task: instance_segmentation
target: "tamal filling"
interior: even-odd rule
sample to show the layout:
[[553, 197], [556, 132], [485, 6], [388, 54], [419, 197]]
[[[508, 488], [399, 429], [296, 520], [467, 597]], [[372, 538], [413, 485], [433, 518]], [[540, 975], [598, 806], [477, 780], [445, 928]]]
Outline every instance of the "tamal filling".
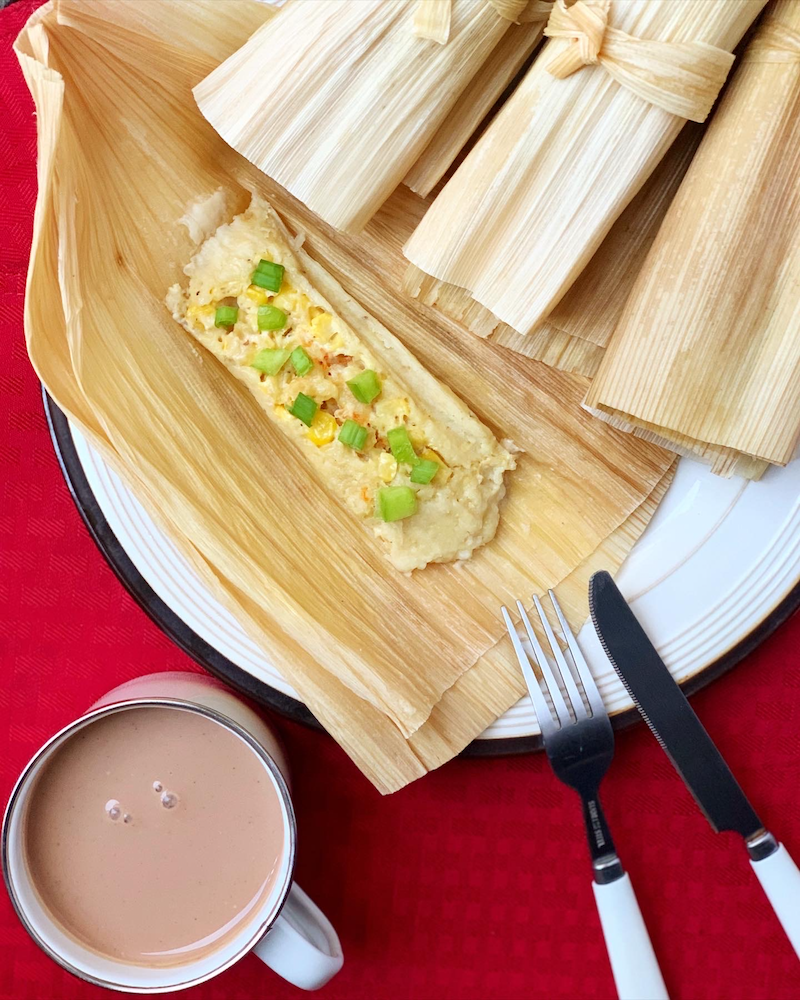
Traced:
[[167, 303], [177, 320], [254, 392], [265, 410], [305, 451], [329, 490], [391, 546], [391, 560], [402, 570], [419, 568], [430, 562], [465, 558], [495, 534], [505, 471], [515, 466], [512, 457], [464, 407], [464, 426], [456, 430], [430, 414], [384, 362], [380, 361], [308, 280], [268, 204], [255, 198], [249, 209], [207, 239], [185, 270], [190, 279], [188, 289], [175, 285], [168, 292]]

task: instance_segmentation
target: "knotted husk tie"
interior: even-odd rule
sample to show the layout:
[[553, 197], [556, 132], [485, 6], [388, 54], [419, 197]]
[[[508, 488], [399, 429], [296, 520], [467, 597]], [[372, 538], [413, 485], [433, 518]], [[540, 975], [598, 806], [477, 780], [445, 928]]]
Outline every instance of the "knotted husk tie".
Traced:
[[579, 0], [569, 9], [563, 0], [556, 1], [544, 32], [547, 37], [569, 39], [574, 43], [555, 54], [545, 68], [555, 77], [563, 79], [585, 66], [599, 64], [620, 84], [646, 101], [682, 118], [702, 123], [706, 119], [734, 61], [733, 54], [715, 46], [700, 42], [677, 43], [638, 38], [607, 24], [612, 0]]
[[792, 64], [800, 62], [800, 32], [784, 25], [774, 23], [763, 26], [755, 38], [747, 48], [742, 58], [742, 62], [775, 63], [781, 63]]
[[[416, 37], [425, 38], [444, 44], [448, 41], [450, 29], [452, 6], [452, 0], [418, 0], [413, 19], [413, 30]], [[500, 17], [515, 23], [542, 21], [547, 21], [553, 8], [553, 0], [485, 0]]]

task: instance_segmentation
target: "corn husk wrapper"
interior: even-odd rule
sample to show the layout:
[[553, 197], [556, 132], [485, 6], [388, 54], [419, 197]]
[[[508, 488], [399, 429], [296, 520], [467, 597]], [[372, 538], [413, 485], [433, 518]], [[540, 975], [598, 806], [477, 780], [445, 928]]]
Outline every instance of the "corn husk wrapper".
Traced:
[[768, 463], [784, 465], [793, 457], [800, 429], [800, 166], [800, 4], [781, 1], [770, 7], [749, 46], [672, 205], [630, 297], [608, 353], [586, 403], [628, 428], [711, 462], [714, 472], [758, 478]]
[[413, 19], [413, 30], [416, 37], [429, 39], [444, 44], [449, 40], [452, 8], [450, 0], [418, 0]]
[[[507, 31], [516, 30], [512, 19], [501, 15], [490, 0], [453, 0], [448, 6], [447, 44], [418, 36], [414, 30], [416, 14], [445, 9], [444, 4], [418, 6], [418, 0], [304, 0], [290, 5], [194, 89], [199, 108], [225, 141], [332, 225], [343, 230], [358, 232], [402, 180], [442, 124], [469, 83], [482, 69]], [[280, 53], [281, 72], [264, 72], [264, 50]], [[511, 5], [522, 10], [524, 2]]]
[[543, 3], [539, 19], [510, 26], [478, 74], [473, 77], [405, 177], [404, 182], [412, 191], [426, 198], [441, 180], [462, 151], [468, 144], [541, 41], [546, 20], [546, 7]]
[[[604, 349], [587, 340], [572, 336], [549, 322], [544, 323], [531, 333], [524, 336], [518, 333], [473, 299], [467, 290], [432, 277], [413, 265], [409, 265], [404, 273], [401, 286], [404, 293], [420, 301], [480, 337], [489, 339], [520, 354], [565, 372], [591, 377], [599, 366]], [[592, 303], [587, 303], [586, 308], [591, 311]]]
[[[558, 38], [545, 44], [520, 85], [436, 199], [404, 250], [410, 262], [427, 274], [467, 290], [475, 300], [519, 333], [529, 334], [542, 324], [574, 283], [616, 221], [656, 167], [685, 124], [685, 119], [648, 101], [614, 79], [604, 65], [586, 66], [560, 80], [549, 71], [555, 57], [567, 54], [576, 43]], [[703, 43], [730, 52], [765, 3], [760, 0], [611, 0], [608, 24], [635, 37], [669, 43]], [[687, 69], [687, 91], [692, 80]]]
[[404, 291], [447, 315], [479, 336], [488, 337], [496, 343], [561, 370], [591, 377], [596, 373], [639, 271], [699, 143], [703, 127], [689, 122], [651, 176], [617, 221], [583, 272], [545, 322], [528, 335], [520, 334], [474, 300], [466, 290], [440, 281], [409, 264], [403, 283]]
[[[596, 422], [579, 407], [587, 384], [494, 349], [431, 319], [387, 289], [385, 274], [402, 275], [401, 237], [386, 236], [405, 213], [401, 203], [359, 241], [337, 235], [225, 145], [197, 111], [190, 90], [271, 15], [263, 5], [248, 2], [65, 0], [38, 9], [17, 41], [17, 53], [38, 109], [39, 187], [26, 305], [26, 333], [32, 362], [53, 397], [122, 476], [210, 589], [265, 650], [325, 726], [381, 791], [393, 791], [448, 759], [518, 697], [520, 686], [501, 638], [497, 609], [500, 602], [566, 581], [593, 557], [616, 565], [638, 535], [668, 472], [671, 455]], [[204, 237], [247, 205], [252, 189], [271, 199], [293, 231], [306, 233], [305, 258], [323, 292], [345, 319], [357, 326], [364, 306], [385, 323], [488, 424], [523, 448], [494, 541], [465, 565], [436, 565], [408, 577], [393, 571], [370, 536], [313, 476], [301, 453], [290, 448], [245, 388], [180, 330], [163, 305], [164, 295]], [[567, 581], [571, 607], [582, 600]]]

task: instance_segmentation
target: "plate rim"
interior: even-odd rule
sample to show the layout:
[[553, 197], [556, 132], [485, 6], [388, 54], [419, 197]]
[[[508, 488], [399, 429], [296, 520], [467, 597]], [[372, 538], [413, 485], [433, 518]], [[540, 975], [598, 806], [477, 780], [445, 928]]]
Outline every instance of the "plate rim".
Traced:
[[[44, 409], [51, 440], [61, 472], [75, 506], [91, 538], [120, 583], [150, 619], [181, 649], [201, 667], [262, 706], [271, 709], [286, 718], [327, 734], [308, 707], [298, 700], [271, 687], [231, 661], [195, 632], [155, 592], [139, 571], [112, 530], [92, 490], [79, 458], [67, 417], [42, 384], [41, 389]], [[772, 634], [800, 608], [800, 578], [789, 591], [755, 627], [718, 658], [680, 684], [686, 696], [691, 696], [729, 671]], [[476, 739], [462, 751], [461, 756], [480, 757], [495, 757], [542, 751], [541, 735], [500, 738]], [[611, 716], [614, 729], [622, 729], [642, 721], [637, 709], [631, 708]]]

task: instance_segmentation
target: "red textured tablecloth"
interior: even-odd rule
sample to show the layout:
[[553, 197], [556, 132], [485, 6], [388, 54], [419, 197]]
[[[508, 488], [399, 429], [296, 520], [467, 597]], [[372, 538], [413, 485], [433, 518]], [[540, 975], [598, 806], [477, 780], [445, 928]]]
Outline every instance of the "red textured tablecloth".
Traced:
[[[498, 1000], [614, 997], [614, 992], [593, 900], [578, 801], [554, 779], [542, 755], [488, 760], [458, 760], [390, 798], [381, 798], [329, 738], [279, 719], [292, 761], [299, 829], [298, 879], [329, 915], [339, 931], [347, 958], [343, 972], [322, 993], [331, 1000]], [[0, 12], [0, 481], [3, 485], [0, 512], [0, 794], [5, 802], [17, 773], [42, 742], [109, 688], [138, 674], [165, 669], [198, 670], [136, 606], [95, 549], [68, 494], [49, 440], [36, 378], [27, 361], [22, 331], [23, 297], [36, 185], [34, 111], [11, 50], [12, 41], [36, 2], [20, 0]], [[713, 834], [647, 729], [640, 726], [621, 734], [603, 796], [616, 842], [631, 873], [673, 1000], [800, 998], [800, 967], [761, 893], [737, 837]], [[744, 662], [693, 699], [696, 708], [767, 823], [800, 858], [800, 617], [793, 618]], [[39, 952], [20, 926], [4, 893], [0, 893], [0, 998], [100, 998], [104, 992], [72, 978]], [[191, 994], [198, 999], [295, 998], [302, 996], [251, 957]]]

